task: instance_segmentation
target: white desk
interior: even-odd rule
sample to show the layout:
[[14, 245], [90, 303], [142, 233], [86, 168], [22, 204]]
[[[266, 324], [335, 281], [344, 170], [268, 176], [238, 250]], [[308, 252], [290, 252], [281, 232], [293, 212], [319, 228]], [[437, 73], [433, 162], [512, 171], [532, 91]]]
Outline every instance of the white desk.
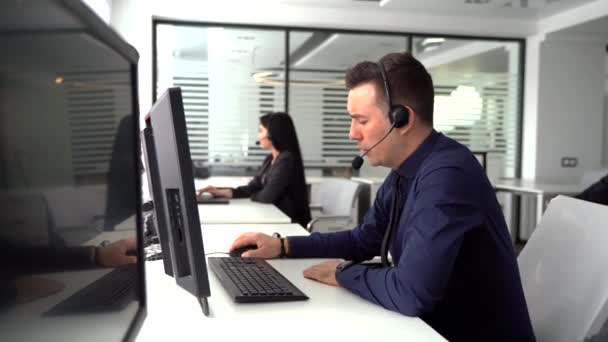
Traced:
[[268, 204], [256, 202], [249, 199], [231, 199], [229, 204], [198, 204], [199, 218], [201, 224], [216, 224], [239, 223], [264, 223], [268, 224], [275, 223], [290, 223], [291, 219], [273, 204]]
[[[183, 340], [200, 340], [231, 341], [239, 339], [250, 341], [344, 341], [348, 340], [365, 341], [446, 341], [421, 319], [403, 316], [366, 301], [342, 288], [325, 285], [303, 278], [302, 270], [324, 259], [285, 259], [268, 261], [307, 295], [310, 299], [304, 302], [237, 304], [232, 302], [213, 273], [209, 271], [211, 294], [209, 299], [210, 317], [204, 316], [198, 303], [194, 297], [176, 285], [174, 279], [165, 275], [161, 261], [146, 262], [148, 314], [136, 341]], [[284, 235], [307, 235], [306, 231], [296, 224], [278, 225], [203, 225], [203, 238], [206, 252], [225, 251], [236, 236], [245, 231], [279, 232]]]
[[106, 313], [95, 313], [75, 315], [44, 316], [43, 313], [107, 273], [110, 269], [94, 269], [78, 271], [47, 273], [34, 275], [61, 282], [66, 288], [56, 293], [16, 307], [5, 313], [0, 321], [0, 341], [76, 341], [87, 335], [87, 342], [117, 341], [121, 339], [138, 309], [138, 302], [134, 301], [130, 302], [123, 310], [113, 311]]
[[[0, 341], [72, 341], [87, 336], [87, 342], [117, 341], [122, 339], [136, 313], [139, 308], [139, 302], [133, 299], [121, 310], [83, 314], [46, 316], [44, 313], [85, 287], [97, 280], [113, 269], [107, 268], [90, 268], [92, 269], [72, 270], [33, 274], [28, 275], [56, 281], [62, 284], [64, 288], [55, 293], [44, 296], [30, 302], [11, 307], [7, 312], [3, 312], [0, 321]], [[82, 245], [95, 245], [104, 240], [115, 241], [122, 238], [135, 237], [134, 227], [133, 230], [125, 230], [104, 232]], [[135, 220], [127, 220], [124, 227], [128, 227]]]
[[[536, 199], [536, 225], [541, 220], [546, 204], [547, 200], [558, 195], [569, 195], [571, 196], [580, 193], [582, 190], [580, 184], [558, 184], [532, 180], [512, 179], [500, 179], [493, 185], [496, 191], [501, 191], [510, 193], [516, 195], [529, 195]], [[519, 232], [520, 234], [519, 223], [515, 225], [515, 241], [519, 241]]]
[[[248, 184], [248, 182], [254, 177], [242, 176], [212, 176], [205, 179], [195, 179], [195, 186], [197, 190], [204, 187], [210, 185], [218, 187], [236, 187]], [[319, 184], [325, 179], [330, 177], [316, 176], [306, 176], [306, 181], [309, 186]]]

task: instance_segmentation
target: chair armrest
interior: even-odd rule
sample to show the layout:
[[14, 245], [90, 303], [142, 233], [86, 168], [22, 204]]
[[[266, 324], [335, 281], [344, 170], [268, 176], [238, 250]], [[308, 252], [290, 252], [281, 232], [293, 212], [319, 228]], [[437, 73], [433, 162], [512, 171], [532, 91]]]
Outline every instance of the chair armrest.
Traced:
[[327, 216], [322, 216], [314, 218], [307, 224], [306, 228], [308, 232], [312, 232], [313, 229], [315, 224], [320, 222], [329, 221], [334, 221], [343, 220], [350, 221], [353, 219], [349, 216], [339, 216], [341, 215], [333, 216], [329, 215]]
[[310, 204], [309, 207], [311, 211], [313, 210], [317, 210], [322, 211], [322, 205], [318, 204]]

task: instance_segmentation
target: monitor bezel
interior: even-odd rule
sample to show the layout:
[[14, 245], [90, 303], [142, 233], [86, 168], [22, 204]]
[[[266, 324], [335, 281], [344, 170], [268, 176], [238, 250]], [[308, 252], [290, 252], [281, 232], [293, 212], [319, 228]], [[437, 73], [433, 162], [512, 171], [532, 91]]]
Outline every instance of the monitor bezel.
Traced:
[[[165, 223], [169, 234], [173, 271], [173, 275], [178, 285], [186, 290], [202, 301], [203, 311], [208, 314], [206, 300], [210, 295], [210, 288], [198, 210], [198, 204], [194, 187], [194, 178], [182, 97], [180, 88], [176, 87], [168, 89], [160, 96], [151, 109], [147, 118], [150, 122], [154, 138], [158, 169], [175, 164], [170, 161], [164, 161], [160, 146], [174, 142], [172, 148], [176, 154], [178, 162], [178, 173], [180, 177], [178, 184], [181, 188], [181, 213], [184, 218], [183, 245], [179, 244], [178, 233], [171, 224], [165, 182], [162, 178], [164, 173], [159, 170], [160, 180], [152, 182], [152, 186], [162, 186], [154, 192], [162, 194]], [[170, 116], [161, 120], [159, 116], [165, 114]], [[165, 113], [167, 103], [169, 107], [169, 113]], [[167, 118], [171, 122], [162, 122]], [[155, 210], [161, 209], [155, 205]]]
[[140, 295], [138, 299], [140, 305], [123, 337], [123, 341], [134, 341], [147, 315], [147, 300], [144, 251], [144, 244], [141, 181], [138, 161], [140, 157], [137, 146], [140, 146], [139, 123], [138, 82], [138, 68], [139, 54], [132, 46], [127, 43], [86, 5], [79, 0], [56, 0], [57, 4], [78, 18], [86, 28], [87, 32], [97, 39], [100, 43], [104, 44], [126, 59], [130, 65], [132, 100], [132, 109], [133, 125], [132, 130], [133, 145], [133, 160], [135, 164], [133, 179], [135, 186], [135, 212], [137, 247], [138, 263], [137, 267], [139, 276], [138, 283], [139, 287], [138, 291]]

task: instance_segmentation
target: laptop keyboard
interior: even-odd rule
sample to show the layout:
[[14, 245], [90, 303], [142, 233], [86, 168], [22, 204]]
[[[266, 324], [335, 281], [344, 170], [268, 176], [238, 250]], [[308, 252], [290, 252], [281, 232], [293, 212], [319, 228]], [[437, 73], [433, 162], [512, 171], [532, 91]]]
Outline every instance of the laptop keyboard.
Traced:
[[131, 301], [136, 299], [136, 290], [139, 274], [136, 264], [126, 266], [116, 268], [53, 307], [43, 315], [49, 316], [88, 313], [98, 313], [123, 310]]

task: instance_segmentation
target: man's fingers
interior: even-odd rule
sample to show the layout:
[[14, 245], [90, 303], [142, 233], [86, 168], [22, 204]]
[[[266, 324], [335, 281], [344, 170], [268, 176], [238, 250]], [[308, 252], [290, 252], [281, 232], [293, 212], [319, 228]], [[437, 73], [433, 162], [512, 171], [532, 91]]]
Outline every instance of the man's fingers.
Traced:
[[243, 246], [255, 244], [257, 245], [256, 242], [255, 233], [243, 233], [234, 240], [231, 245], [229, 249], [231, 251], [235, 249]]
[[210, 192], [214, 190], [214, 187], [212, 186], [206, 186], [206, 187], [199, 189], [197, 192], [199, 195], [205, 192]]
[[125, 244], [127, 250], [131, 251], [132, 250], [136, 250], [137, 246], [137, 240], [135, 239], [127, 239], [123, 240]]

